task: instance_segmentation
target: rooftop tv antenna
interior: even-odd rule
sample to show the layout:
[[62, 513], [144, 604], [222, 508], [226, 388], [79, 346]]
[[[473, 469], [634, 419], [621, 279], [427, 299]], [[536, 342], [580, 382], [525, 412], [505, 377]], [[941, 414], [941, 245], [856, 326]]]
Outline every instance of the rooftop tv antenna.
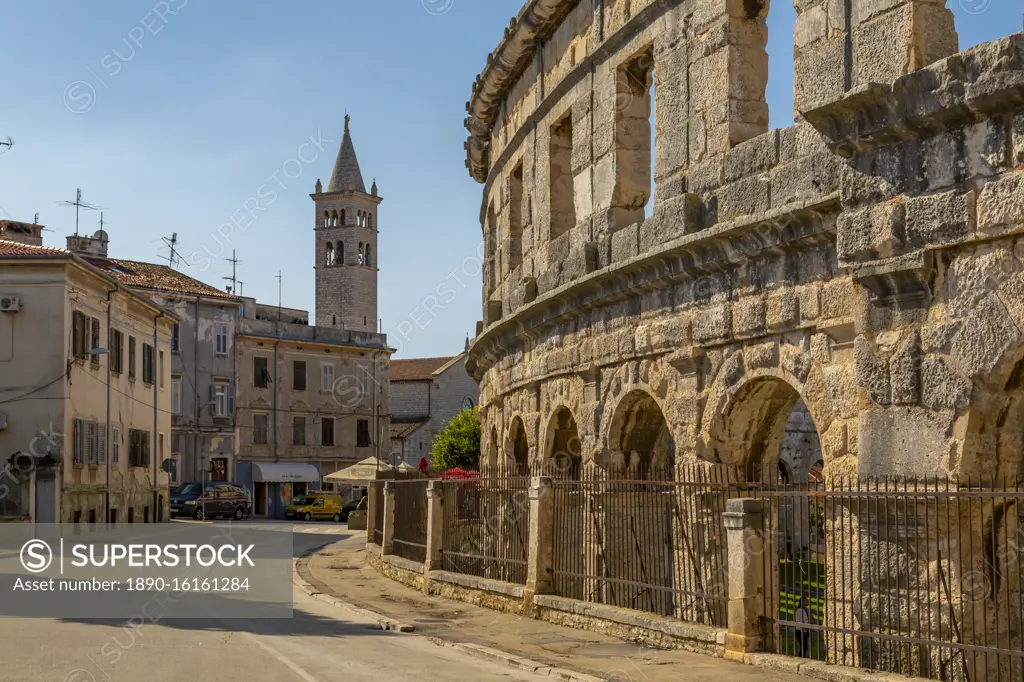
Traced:
[[169, 249], [169, 253], [167, 257], [169, 262], [169, 265], [173, 270], [180, 261], [180, 256], [177, 251], [178, 239], [177, 233], [173, 232], [171, 237], [164, 237], [160, 239], [166, 244]]
[[7, 136], [4, 142], [0, 142], [0, 147], [6, 147], [8, 150], [13, 147], [14, 141], [10, 136]]
[[232, 250], [232, 258], [224, 259], [228, 262], [232, 263], [232, 272], [231, 276], [225, 276], [223, 279], [231, 282], [231, 290], [233, 294], [238, 295], [237, 290], [238, 284], [240, 283], [237, 279], [237, 266], [241, 261], [238, 260], [235, 250]]
[[76, 191], [76, 199], [73, 201], [68, 201], [58, 202], [59, 205], [68, 207], [73, 206], [76, 208], [76, 219], [75, 236], [79, 236], [79, 217], [81, 209], [92, 210], [103, 210], [103, 207], [98, 206], [88, 203], [82, 201], [82, 191], [79, 187]]

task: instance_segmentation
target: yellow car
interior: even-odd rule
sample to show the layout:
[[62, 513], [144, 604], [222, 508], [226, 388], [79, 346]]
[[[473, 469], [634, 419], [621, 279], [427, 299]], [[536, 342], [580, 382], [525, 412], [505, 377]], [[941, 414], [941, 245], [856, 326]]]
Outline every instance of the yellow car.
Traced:
[[331, 520], [335, 522], [342, 522], [342, 508], [343, 504], [340, 495], [311, 493], [295, 504], [288, 506], [285, 511], [285, 519], [300, 519], [305, 521], [318, 520]]

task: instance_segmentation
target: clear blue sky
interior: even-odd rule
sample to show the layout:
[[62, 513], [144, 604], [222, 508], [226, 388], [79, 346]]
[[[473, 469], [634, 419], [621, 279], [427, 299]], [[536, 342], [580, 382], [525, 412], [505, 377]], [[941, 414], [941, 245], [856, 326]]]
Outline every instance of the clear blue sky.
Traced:
[[[108, 0], [101, 2], [34, 0], [5, 6], [4, 83], [0, 136], [12, 135], [17, 145], [0, 157], [0, 216], [31, 221], [35, 211], [49, 228], [44, 243], [58, 246], [74, 228], [74, 210], [56, 205], [82, 187], [85, 200], [107, 207], [113, 257], [152, 261], [167, 253], [160, 239], [177, 231], [187, 273], [220, 287], [230, 271], [230, 248], [238, 249], [244, 293], [274, 304], [277, 300], [277, 270], [283, 270], [284, 305], [313, 309], [313, 205], [309, 197], [317, 178], [328, 181], [347, 109], [352, 118], [353, 136], [367, 186], [375, 177], [385, 200], [380, 213], [380, 315], [400, 358], [458, 353], [480, 317], [479, 216], [481, 189], [464, 169], [464, 106], [474, 79], [521, 0], [327, 0], [223, 2], [204, 0]], [[769, 103], [774, 127], [792, 123], [792, 23], [796, 17], [789, 1], [780, 0], [771, 11]], [[1021, 30], [1019, 3], [988, 0], [951, 0], [963, 47]], [[448, 304], [425, 313], [423, 301], [447, 281], [441, 299]], [[262, 209], [253, 222], [244, 206], [260, 192]], [[233, 215], [239, 225], [227, 241], [216, 233]], [[82, 230], [95, 231], [99, 215], [85, 212]], [[324, 153], [307, 142], [326, 139]]]

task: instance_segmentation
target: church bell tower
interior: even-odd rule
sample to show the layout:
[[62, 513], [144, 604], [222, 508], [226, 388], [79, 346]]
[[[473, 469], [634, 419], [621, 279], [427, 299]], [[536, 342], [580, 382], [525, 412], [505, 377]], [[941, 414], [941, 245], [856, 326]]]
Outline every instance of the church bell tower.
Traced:
[[319, 179], [311, 197], [315, 203], [316, 263], [316, 302], [315, 317], [317, 326], [371, 332], [377, 331], [377, 261], [378, 207], [381, 202], [375, 182], [367, 193], [350, 133], [350, 117], [346, 114], [343, 138], [326, 192]]

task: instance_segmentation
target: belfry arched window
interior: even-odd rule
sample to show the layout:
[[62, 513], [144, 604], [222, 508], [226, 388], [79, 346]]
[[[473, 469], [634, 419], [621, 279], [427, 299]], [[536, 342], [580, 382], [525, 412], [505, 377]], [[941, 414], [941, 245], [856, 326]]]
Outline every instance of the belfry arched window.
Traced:
[[334, 264], [335, 260], [335, 254], [333, 244], [330, 242], [326, 242], [326, 252], [325, 265], [329, 266]]
[[368, 243], [365, 248], [365, 265], [368, 267], [372, 267], [371, 247]]

